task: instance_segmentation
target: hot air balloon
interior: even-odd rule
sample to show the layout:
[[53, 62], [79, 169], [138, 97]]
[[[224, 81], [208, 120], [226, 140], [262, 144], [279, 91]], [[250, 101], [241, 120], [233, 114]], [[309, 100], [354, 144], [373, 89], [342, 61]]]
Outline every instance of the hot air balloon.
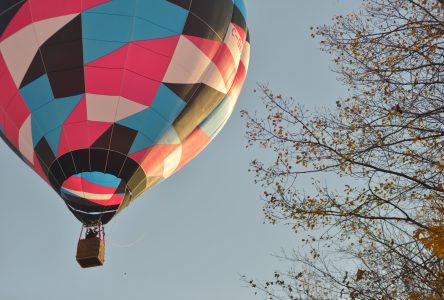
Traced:
[[13, 151], [59, 194], [70, 211], [84, 225], [78, 246], [77, 259], [83, 268], [104, 264], [103, 226], [143, 193], [181, 168], [206, 147], [224, 125], [232, 112], [246, 77], [250, 49], [245, 7], [242, 0], [0, 0], [0, 135]]

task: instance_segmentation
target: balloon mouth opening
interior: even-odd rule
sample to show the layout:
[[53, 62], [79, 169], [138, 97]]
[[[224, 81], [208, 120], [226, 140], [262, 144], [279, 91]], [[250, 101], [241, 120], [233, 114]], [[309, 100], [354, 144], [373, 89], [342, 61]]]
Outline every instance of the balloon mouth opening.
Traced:
[[63, 198], [73, 200], [77, 199], [80, 200], [85, 200], [93, 204], [104, 206], [111, 206], [120, 205], [126, 197], [131, 195], [126, 183], [123, 179], [112, 174], [96, 171], [88, 171], [86, 172], [82, 172], [72, 175], [63, 182], [61, 186], [60, 193]]

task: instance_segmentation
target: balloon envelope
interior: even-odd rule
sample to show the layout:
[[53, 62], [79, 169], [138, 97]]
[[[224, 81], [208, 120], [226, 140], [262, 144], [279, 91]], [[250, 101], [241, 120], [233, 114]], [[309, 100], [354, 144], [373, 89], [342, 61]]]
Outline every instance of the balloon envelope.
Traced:
[[11, 148], [62, 197], [73, 214], [83, 223], [109, 222], [111, 218], [144, 192], [182, 167], [198, 154], [222, 128], [232, 111], [246, 76], [250, 50], [245, 7], [242, 0], [21, 0], [0, 0], [0, 135]]

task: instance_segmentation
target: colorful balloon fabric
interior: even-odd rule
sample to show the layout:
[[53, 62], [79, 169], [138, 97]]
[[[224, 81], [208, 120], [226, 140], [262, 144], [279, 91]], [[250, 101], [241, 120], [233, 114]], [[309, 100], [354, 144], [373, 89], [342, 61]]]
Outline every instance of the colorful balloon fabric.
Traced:
[[0, 135], [11, 148], [62, 197], [72, 213], [84, 224], [106, 223], [145, 191], [177, 171], [204, 149], [224, 125], [233, 110], [246, 76], [250, 49], [245, 6], [241, 0], [28, 0], [0, 0]]

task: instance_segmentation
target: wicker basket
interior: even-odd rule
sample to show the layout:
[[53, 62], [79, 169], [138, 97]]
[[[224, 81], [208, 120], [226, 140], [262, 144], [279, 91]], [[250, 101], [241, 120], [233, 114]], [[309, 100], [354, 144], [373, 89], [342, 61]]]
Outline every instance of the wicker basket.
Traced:
[[76, 259], [82, 268], [87, 268], [101, 266], [104, 264], [105, 252], [105, 245], [102, 239], [96, 237], [96, 238], [81, 239], [78, 243]]

